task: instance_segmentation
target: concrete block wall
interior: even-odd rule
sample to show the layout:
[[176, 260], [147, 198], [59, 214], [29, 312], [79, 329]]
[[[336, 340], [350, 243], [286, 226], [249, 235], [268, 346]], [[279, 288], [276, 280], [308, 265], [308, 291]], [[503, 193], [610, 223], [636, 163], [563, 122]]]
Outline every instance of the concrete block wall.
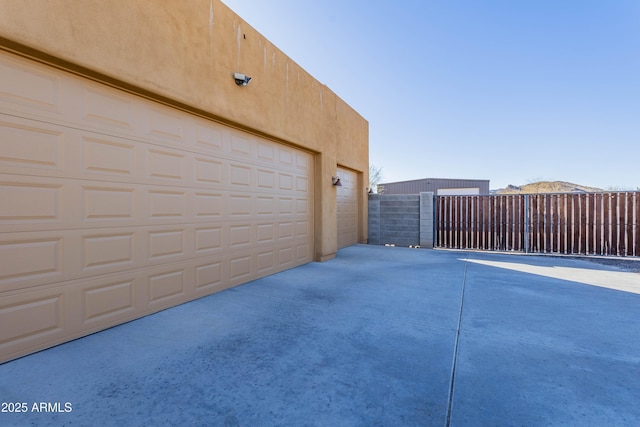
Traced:
[[381, 195], [377, 194], [369, 194], [368, 203], [368, 243], [377, 245], [384, 244], [381, 243], [380, 224], [380, 201]]
[[401, 195], [369, 194], [368, 213], [369, 243], [378, 245], [391, 244], [398, 246], [417, 246], [433, 248], [433, 226], [434, 222], [433, 215], [433, 193], [423, 193], [411, 195]]

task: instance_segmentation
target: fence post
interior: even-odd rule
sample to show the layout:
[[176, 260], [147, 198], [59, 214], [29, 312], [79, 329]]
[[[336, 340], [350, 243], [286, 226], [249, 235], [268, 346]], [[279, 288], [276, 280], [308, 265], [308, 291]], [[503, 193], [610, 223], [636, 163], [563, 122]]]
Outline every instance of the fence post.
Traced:
[[433, 207], [432, 216], [433, 214], [433, 229], [434, 243], [434, 247], [439, 246], [440, 246], [440, 244], [438, 236], [439, 235], [438, 230], [438, 226], [437, 224], [439, 219], [438, 216], [438, 204], [437, 195], [434, 191], [434, 193], [432, 193]]
[[524, 212], [525, 210], [524, 219], [524, 252], [527, 253], [529, 252], [529, 237], [530, 221], [529, 198], [529, 194], [525, 194], [524, 197]]
[[435, 233], [434, 235], [435, 218], [434, 214], [435, 210], [434, 203], [435, 200], [433, 192], [421, 192], [419, 196], [419, 210], [420, 214], [419, 223], [420, 230], [419, 234], [420, 246], [427, 248], [434, 248]]

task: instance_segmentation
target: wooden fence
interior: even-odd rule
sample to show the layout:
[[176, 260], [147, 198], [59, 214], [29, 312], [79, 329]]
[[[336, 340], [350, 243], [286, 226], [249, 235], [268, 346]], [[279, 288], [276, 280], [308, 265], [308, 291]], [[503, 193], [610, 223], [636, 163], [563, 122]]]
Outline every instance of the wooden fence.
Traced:
[[475, 196], [437, 196], [435, 205], [436, 215], [436, 247], [448, 248], [571, 254], [627, 256], [640, 256], [640, 192], [612, 192], [608, 193], [579, 193]]

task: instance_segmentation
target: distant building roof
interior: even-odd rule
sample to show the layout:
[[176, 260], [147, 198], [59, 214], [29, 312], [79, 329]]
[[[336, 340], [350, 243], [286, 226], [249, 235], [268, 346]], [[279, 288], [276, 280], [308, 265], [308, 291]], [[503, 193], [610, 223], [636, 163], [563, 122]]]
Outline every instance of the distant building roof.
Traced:
[[422, 179], [383, 183], [378, 184], [378, 193], [385, 194], [417, 194], [423, 192], [433, 192], [437, 194], [476, 194], [485, 195], [490, 194], [490, 180], [470, 179], [427, 178]]

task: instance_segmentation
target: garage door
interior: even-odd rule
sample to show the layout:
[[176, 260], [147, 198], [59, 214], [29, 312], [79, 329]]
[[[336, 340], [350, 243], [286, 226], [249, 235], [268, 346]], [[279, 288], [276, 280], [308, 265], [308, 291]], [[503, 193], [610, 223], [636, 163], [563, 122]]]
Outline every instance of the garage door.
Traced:
[[219, 290], [311, 261], [313, 246], [313, 162], [310, 154], [42, 65], [0, 51], [0, 362], [154, 312]]
[[357, 243], [358, 239], [358, 214], [357, 179], [356, 173], [342, 168], [338, 168], [338, 173], [342, 186], [337, 187], [337, 232], [338, 248], [340, 249]]

